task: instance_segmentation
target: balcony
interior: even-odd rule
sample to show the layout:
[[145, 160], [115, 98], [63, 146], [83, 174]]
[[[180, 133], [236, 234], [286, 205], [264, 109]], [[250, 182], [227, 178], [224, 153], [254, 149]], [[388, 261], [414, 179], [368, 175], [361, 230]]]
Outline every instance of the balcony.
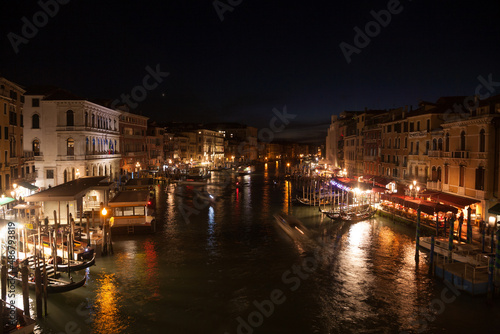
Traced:
[[469, 152], [467, 151], [454, 151], [453, 154], [453, 158], [466, 159], [470, 158], [469, 157]]
[[58, 161], [70, 161], [79, 160], [73, 155], [58, 155], [57, 158]]
[[488, 157], [488, 153], [482, 152], [471, 152], [470, 157], [473, 159], [487, 159]]
[[[121, 158], [121, 154], [117, 153], [113, 154], [103, 153], [105, 152], [99, 153], [101, 152], [97, 152], [93, 153], [87, 153], [84, 157], [85, 160], [105, 159], [108, 159]], [[145, 152], [141, 152], [140, 151], [141, 155], [145, 155]]]
[[446, 158], [450, 158], [452, 157], [452, 153], [454, 152], [440, 152], [442, 153], [441, 156], [441, 157]]
[[440, 151], [442, 150], [429, 150], [428, 152], [428, 156], [431, 157], [435, 158], [439, 158], [443, 157], [443, 153], [447, 153], [445, 152]]
[[476, 190], [476, 194], [475, 198], [479, 199], [480, 200], [485, 200], [486, 198], [486, 191], [480, 190]]

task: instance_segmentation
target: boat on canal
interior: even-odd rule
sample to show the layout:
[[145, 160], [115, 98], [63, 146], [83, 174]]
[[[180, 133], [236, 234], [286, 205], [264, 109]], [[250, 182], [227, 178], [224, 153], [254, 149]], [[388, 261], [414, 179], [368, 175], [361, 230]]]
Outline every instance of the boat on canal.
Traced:
[[329, 218], [335, 221], [343, 221], [356, 222], [365, 220], [370, 218], [374, 215], [376, 211], [371, 209], [369, 206], [364, 208], [358, 212], [352, 210], [348, 211], [332, 210], [319, 210]]
[[[2, 322], [3, 327], [3, 331], [0, 333], [11, 334], [29, 334], [33, 333], [36, 324], [35, 320], [25, 315], [23, 310], [14, 306], [3, 300], [1, 300], [3, 306], [3, 310], [2, 315], [4, 315], [4, 318]], [[15, 313], [15, 317], [11, 316]], [[10, 315], [7, 317], [5, 316]]]
[[280, 214], [275, 214], [274, 217], [278, 227], [284, 231], [292, 240], [298, 240], [302, 242], [309, 243], [309, 244], [313, 242], [313, 233], [306, 227], [304, 225], [300, 220], [293, 216], [282, 213]]
[[251, 165], [242, 165], [238, 167], [236, 172], [240, 175], [247, 175], [252, 173], [255, 172], [255, 166]]
[[186, 176], [186, 180], [194, 180], [192, 181], [201, 180], [206, 180], [210, 178], [211, 176], [211, 171], [206, 167], [200, 166], [198, 167], [193, 167], [188, 169]]
[[149, 200], [149, 190], [135, 190], [133, 191], [123, 191], [118, 193], [114, 198], [109, 201], [108, 205], [112, 210], [112, 215], [109, 222], [113, 233], [123, 234], [138, 233], [151, 233], [156, 231], [156, 225], [154, 217], [153, 209], [148, 206]]
[[303, 205], [308, 206], [321, 206], [330, 204], [330, 200], [326, 197], [313, 199], [302, 197], [298, 197], [297, 195], [296, 200], [297, 202]]
[[[8, 273], [9, 277], [15, 279], [19, 285], [22, 285], [22, 280], [20, 272], [20, 263], [27, 263], [29, 271], [28, 286], [30, 289], [35, 290], [36, 285], [35, 278], [35, 271], [37, 266], [40, 268], [43, 280], [43, 268], [45, 268], [45, 272], [47, 276], [47, 293], [61, 293], [71, 291], [83, 286], [86, 283], [87, 277], [86, 273], [82, 279], [74, 282], [72, 277], [70, 277], [70, 281], [62, 280], [61, 277], [61, 273], [66, 271], [56, 271], [53, 265], [48, 263], [44, 264], [42, 260], [38, 259], [38, 264], [34, 257], [30, 257], [20, 262], [19, 262], [10, 269]], [[60, 270], [59, 266], [57, 270]]]
[[[66, 281], [50, 277], [47, 278], [47, 293], [53, 294], [58, 293], [68, 292], [76, 289], [81, 287], [85, 285], [87, 279], [87, 275], [85, 275], [84, 278], [78, 281]], [[29, 276], [28, 282], [28, 286], [31, 290], [35, 291], [36, 287], [35, 278], [34, 280], [34, 274]], [[19, 285], [22, 285], [22, 277], [15, 276], [9, 273], [9, 277], [14, 278]]]
[[[475, 266], [487, 266], [490, 254], [483, 253], [479, 245], [460, 243], [456, 240], [453, 240], [451, 254], [453, 262], [459, 262], [469, 264]], [[444, 237], [440, 238], [435, 238], [434, 245], [434, 253], [441, 255], [444, 257], [449, 257], [450, 253], [449, 246], [449, 239]], [[431, 246], [431, 237], [420, 237], [419, 246], [430, 252]]]

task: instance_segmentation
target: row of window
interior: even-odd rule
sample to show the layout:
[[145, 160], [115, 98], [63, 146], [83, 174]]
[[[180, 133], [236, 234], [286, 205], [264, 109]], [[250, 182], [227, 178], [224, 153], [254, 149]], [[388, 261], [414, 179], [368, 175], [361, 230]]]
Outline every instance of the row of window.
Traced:
[[[444, 165], [444, 181], [442, 178], [442, 170], [441, 166], [433, 166], [431, 172], [431, 176], [430, 181], [437, 182], [443, 181], [445, 184], [449, 184], [449, 165]], [[475, 171], [475, 189], [478, 190], [484, 191], [485, 173], [485, 167], [478, 167]], [[459, 172], [458, 187], [465, 187], [465, 176], [466, 166], [460, 164], [459, 168]], [[380, 167], [382, 174], [387, 176], [398, 177], [398, 168]], [[409, 178], [419, 178], [419, 166], [414, 166], [409, 169], [410, 173]], [[425, 178], [428, 179], [429, 177], [429, 171], [428, 167], [425, 167]], [[406, 178], [406, 168], [403, 171], [403, 177]], [[366, 167], [369, 167], [368, 163]]]
[[[479, 136], [479, 152], [485, 152], [486, 146], [486, 141], [485, 130], [481, 129]], [[443, 139], [441, 138], [437, 139], [435, 137], [432, 141], [432, 150], [443, 151]], [[460, 135], [460, 144], [459, 151], [466, 151], [466, 134], [463, 130]], [[449, 153], [449, 146], [450, 142], [449, 137], [449, 132], [445, 136], [445, 151]], [[411, 147], [411, 152], [417, 154], [419, 153], [419, 141], [416, 141], [416, 152], [413, 151], [413, 142], [410, 143]], [[396, 138], [394, 142], [394, 147], [392, 148], [398, 149], [400, 148], [400, 138]], [[426, 140], [426, 154], [430, 148], [430, 142]], [[392, 141], [389, 137], [387, 148], [391, 148], [392, 146]], [[407, 138], [404, 138], [404, 148], [407, 148], [408, 143]], [[382, 140], [382, 148], [385, 148], [385, 140]]]
[[[115, 154], [116, 150], [115, 151], [117, 141], [110, 140], [106, 139], [94, 138], [90, 141], [88, 137], [86, 139], [86, 153], [106, 152], [109, 154]], [[74, 155], [75, 142], [73, 138], [68, 138], [66, 141], [67, 152], [66, 153], [67, 155], [72, 156]], [[40, 156], [40, 140], [36, 139], [32, 141], [32, 150], [35, 156]]]
[[[106, 118], [98, 115], [92, 114], [90, 123], [91, 127], [95, 127], [101, 129], [112, 130], [117, 131], [117, 127], [116, 120], [112, 121], [111, 118]], [[72, 110], [66, 110], [66, 126], [75, 126], [74, 113]], [[32, 115], [32, 129], [40, 129], [40, 115], [36, 113]], [[88, 112], [85, 112], [85, 127], [89, 126]], [[21, 116], [21, 124], [22, 122], [22, 114]]]

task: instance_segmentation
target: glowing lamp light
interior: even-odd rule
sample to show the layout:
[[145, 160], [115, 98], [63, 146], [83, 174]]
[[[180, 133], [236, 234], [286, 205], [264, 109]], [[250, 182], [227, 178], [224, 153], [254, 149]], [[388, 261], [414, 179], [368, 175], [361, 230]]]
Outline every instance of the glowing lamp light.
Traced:
[[107, 215], [107, 211], [106, 208], [103, 208], [101, 212], [102, 215], [105, 216]]
[[496, 222], [496, 217], [492, 216], [489, 217], [489, 222], [490, 226], [494, 226]]

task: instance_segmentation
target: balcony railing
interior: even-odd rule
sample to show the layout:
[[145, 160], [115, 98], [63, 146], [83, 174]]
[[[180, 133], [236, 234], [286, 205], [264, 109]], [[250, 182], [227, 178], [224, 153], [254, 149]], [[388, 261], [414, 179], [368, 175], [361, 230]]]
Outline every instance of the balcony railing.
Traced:
[[453, 154], [453, 158], [468, 159], [469, 157], [469, 152], [467, 151], [454, 151]]
[[428, 156], [431, 157], [443, 157], [443, 153], [447, 153], [445, 152], [440, 151], [442, 150], [429, 150], [428, 152]]

